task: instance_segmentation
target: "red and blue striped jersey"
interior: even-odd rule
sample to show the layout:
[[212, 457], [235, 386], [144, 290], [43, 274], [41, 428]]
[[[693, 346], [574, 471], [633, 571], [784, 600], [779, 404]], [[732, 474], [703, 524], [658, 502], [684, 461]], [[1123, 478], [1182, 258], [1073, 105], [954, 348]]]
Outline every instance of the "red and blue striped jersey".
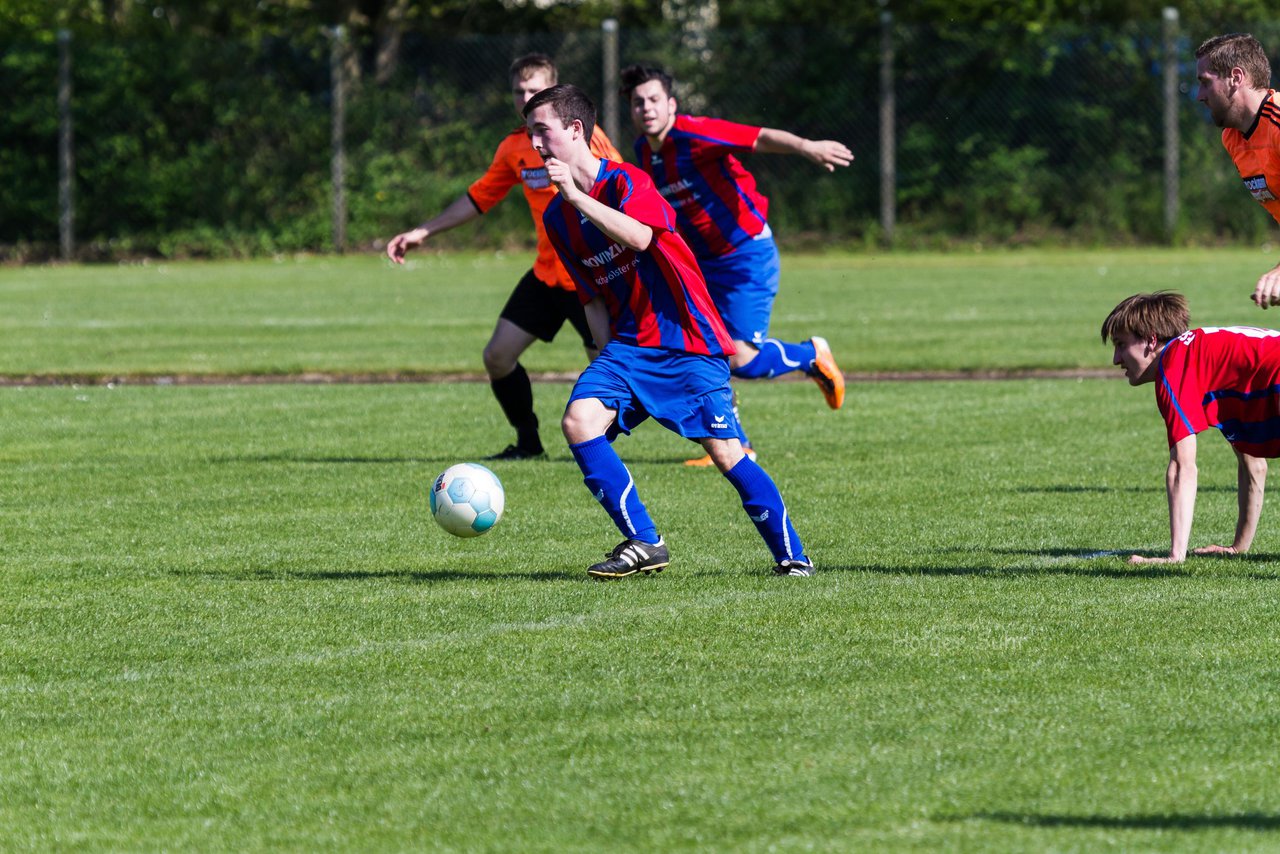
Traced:
[[734, 123], [714, 118], [678, 115], [658, 151], [652, 150], [647, 137], [641, 136], [635, 144], [638, 163], [652, 178], [658, 190], [676, 211], [680, 232], [699, 258], [715, 258], [731, 253], [736, 246], [761, 234], [767, 227], [768, 199], [757, 191], [755, 180], [735, 155], [752, 152], [761, 131], [760, 127]]
[[736, 351], [731, 338], [707, 291], [706, 284], [689, 247], [675, 230], [675, 212], [656, 190], [648, 176], [633, 165], [602, 159], [590, 196], [652, 228], [655, 237], [645, 252], [637, 252], [616, 242], [557, 195], [544, 212], [545, 231], [572, 279], [584, 304], [600, 296], [608, 309], [612, 338], [636, 346], [683, 351], [696, 354], [728, 357]]
[[1191, 330], [1168, 343], [1160, 355], [1156, 391], [1156, 403], [1166, 423], [1170, 448], [1182, 439], [1214, 426], [1237, 449], [1252, 456], [1272, 458], [1280, 456], [1280, 331], [1250, 327], [1204, 328]]

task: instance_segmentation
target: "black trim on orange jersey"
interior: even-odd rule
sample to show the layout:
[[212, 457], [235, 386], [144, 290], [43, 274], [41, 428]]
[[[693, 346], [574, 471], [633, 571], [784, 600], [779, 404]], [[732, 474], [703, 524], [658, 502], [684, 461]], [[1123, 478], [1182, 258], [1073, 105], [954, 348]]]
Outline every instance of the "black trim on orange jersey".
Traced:
[[1266, 94], [1253, 121], [1247, 130], [1241, 134], [1247, 141], [1257, 128], [1262, 116], [1263, 111], [1267, 104], [1271, 102], [1270, 97], [1271, 93]]
[[1259, 110], [1259, 118], [1265, 118], [1274, 125], [1280, 128], [1280, 106], [1269, 100], [1264, 100]]

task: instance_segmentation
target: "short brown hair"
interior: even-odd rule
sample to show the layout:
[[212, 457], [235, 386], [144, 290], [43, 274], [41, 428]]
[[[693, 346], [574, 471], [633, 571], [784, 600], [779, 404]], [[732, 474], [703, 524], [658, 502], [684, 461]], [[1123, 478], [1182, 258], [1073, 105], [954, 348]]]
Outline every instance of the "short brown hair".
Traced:
[[1102, 324], [1101, 335], [1103, 343], [1116, 341], [1118, 335], [1127, 334], [1142, 339], [1154, 336], [1161, 342], [1172, 340], [1187, 331], [1189, 327], [1189, 312], [1186, 299], [1182, 294], [1172, 291], [1158, 291], [1153, 293], [1133, 295], [1124, 300], [1114, 308]]
[[1215, 36], [1204, 41], [1195, 52], [1195, 59], [1207, 58], [1206, 69], [1219, 77], [1227, 77], [1235, 66], [1245, 71], [1252, 89], [1265, 89], [1270, 85], [1271, 71], [1269, 59], [1261, 43], [1249, 33], [1232, 33]]
[[523, 116], [528, 117], [536, 108], [549, 103], [565, 128], [576, 120], [583, 124], [585, 140], [589, 143], [593, 134], [596, 118], [596, 108], [591, 100], [582, 89], [571, 84], [559, 84], [543, 90], [532, 97], [523, 107]]
[[629, 100], [635, 88], [644, 83], [655, 80], [659, 81], [666, 95], [670, 97], [674, 97], [674, 80], [670, 75], [660, 68], [636, 64], [623, 69], [620, 74], [620, 94]]
[[537, 71], [543, 71], [547, 76], [547, 82], [551, 85], [555, 85], [558, 80], [558, 71], [554, 60], [545, 53], [531, 53], [516, 58], [509, 67], [509, 83], [514, 84], [527, 78]]

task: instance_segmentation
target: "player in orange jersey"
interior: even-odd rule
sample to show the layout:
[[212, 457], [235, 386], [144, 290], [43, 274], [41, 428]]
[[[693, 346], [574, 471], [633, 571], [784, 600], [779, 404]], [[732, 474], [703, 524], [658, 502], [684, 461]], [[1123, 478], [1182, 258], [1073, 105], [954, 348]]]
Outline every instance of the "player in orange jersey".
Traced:
[[[1256, 38], [1249, 34], [1235, 33], [1216, 36], [1205, 41], [1195, 52], [1197, 62], [1198, 100], [1206, 105], [1215, 124], [1222, 129], [1222, 142], [1231, 156], [1248, 191], [1280, 223], [1280, 105], [1276, 101], [1276, 91], [1268, 88], [1271, 71], [1267, 54]], [[1280, 264], [1259, 278], [1251, 298], [1261, 308], [1280, 304]]]
[[[523, 122], [500, 142], [489, 169], [464, 194], [419, 227], [392, 238], [385, 249], [391, 261], [403, 265], [406, 253], [432, 236], [475, 219], [499, 203], [515, 185], [521, 184], [537, 233], [537, 255], [532, 269], [519, 281], [503, 309], [482, 355], [493, 392], [517, 436], [516, 442], [488, 459], [528, 459], [544, 456], [529, 378], [518, 358], [538, 339], [551, 342], [567, 320], [580, 336], [590, 359], [598, 353], [573, 283], [545, 235], [542, 214], [556, 194], [541, 157], [531, 145], [523, 119], [523, 107], [535, 94], [557, 84], [557, 67], [546, 54], [529, 54], [513, 61], [509, 73], [514, 105]], [[622, 158], [602, 130], [596, 128], [589, 145], [596, 156], [620, 162]]]

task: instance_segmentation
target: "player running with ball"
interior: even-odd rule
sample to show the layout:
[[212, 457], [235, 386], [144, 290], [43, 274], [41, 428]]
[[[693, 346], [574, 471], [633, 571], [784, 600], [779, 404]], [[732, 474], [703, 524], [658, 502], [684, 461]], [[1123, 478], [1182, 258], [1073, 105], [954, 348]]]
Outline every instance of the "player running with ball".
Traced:
[[777, 575], [808, 576], [813, 570], [774, 481], [744, 453], [729, 382], [729, 360], [735, 347], [710, 297], [692, 252], [676, 231], [674, 212], [641, 169], [597, 157], [589, 148], [597, 113], [590, 99], [577, 87], [559, 84], [535, 95], [523, 108], [532, 143], [544, 159], [549, 177], [560, 193], [543, 214], [548, 237], [575, 282], [600, 353], [575, 382], [561, 425], [589, 490], [603, 506], [625, 538], [603, 561], [590, 567], [587, 574], [603, 580], [659, 571], [669, 564], [669, 551], [638, 495], [631, 474], [610, 443], [651, 416], [678, 435], [698, 441], [740, 495], [743, 506], [773, 555]]

